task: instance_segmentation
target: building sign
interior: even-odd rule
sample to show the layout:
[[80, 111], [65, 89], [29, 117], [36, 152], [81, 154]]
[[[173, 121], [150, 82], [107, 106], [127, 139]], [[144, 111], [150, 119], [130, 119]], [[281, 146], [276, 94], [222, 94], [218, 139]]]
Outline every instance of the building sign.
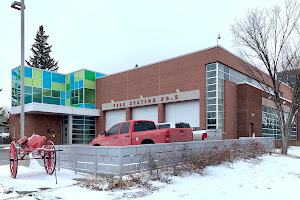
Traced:
[[108, 110], [120, 109], [130, 107], [136, 107], [150, 105], [156, 105], [162, 103], [166, 103], [177, 102], [182, 101], [199, 99], [200, 97], [200, 90], [195, 90], [191, 91], [176, 93], [169, 94], [157, 96], [147, 97], [137, 99], [121, 101], [119, 102], [110, 103], [102, 104], [102, 109], [103, 111]]

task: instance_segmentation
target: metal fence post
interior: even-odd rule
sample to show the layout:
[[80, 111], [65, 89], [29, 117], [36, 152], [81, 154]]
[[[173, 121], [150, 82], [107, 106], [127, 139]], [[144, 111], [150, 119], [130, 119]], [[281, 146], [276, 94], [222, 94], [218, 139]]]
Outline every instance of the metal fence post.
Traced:
[[95, 169], [95, 175], [97, 178], [97, 168], [98, 164], [97, 153], [97, 147], [94, 147], [94, 155]]
[[122, 169], [123, 171], [122, 167], [123, 168], [122, 164], [123, 162], [122, 161], [123, 157], [121, 151], [121, 147], [117, 148], [119, 149], [119, 157], [118, 155], [119, 163], [118, 161], [119, 165], [118, 163], [119, 167], [119, 175], [121, 179], [122, 177]]
[[78, 155], [77, 157], [78, 152], [77, 154], [77, 148], [71, 148], [74, 150], [75, 149], [74, 153], [75, 152], [74, 166], [74, 169], [76, 175], [77, 173], [77, 163]]
[[[58, 171], [60, 171], [60, 160], [61, 158], [60, 151], [58, 151], [58, 167]], [[59, 147], [58, 147], [58, 150], [62, 149]]]

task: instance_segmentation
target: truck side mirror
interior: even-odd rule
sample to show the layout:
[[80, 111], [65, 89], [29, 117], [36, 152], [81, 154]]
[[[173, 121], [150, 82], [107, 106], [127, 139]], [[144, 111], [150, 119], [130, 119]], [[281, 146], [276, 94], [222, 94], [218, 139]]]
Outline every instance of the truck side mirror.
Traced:
[[106, 136], [108, 135], [106, 131], [103, 131], [103, 135]]

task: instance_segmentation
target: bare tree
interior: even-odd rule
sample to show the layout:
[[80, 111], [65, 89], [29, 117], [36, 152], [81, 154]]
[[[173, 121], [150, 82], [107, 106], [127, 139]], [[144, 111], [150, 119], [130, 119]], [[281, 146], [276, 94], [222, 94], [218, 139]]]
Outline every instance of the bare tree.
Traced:
[[[282, 8], [278, 5], [268, 9], [250, 9], [244, 18], [235, 22], [230, 28], [234, 38], [234, 42], [239, 48], [239, 52], [242, 58], [252, 65], [243, 66], [255, 80], [259, 82], [264, 91], [272, 97], [277, 109], [278, 121], [282, 138], [282, 153], [287, 155], [288, 143], [292, 127], [296, 122], [297, 115], [299, 111], [300, 97], [300, 75], [299, 71], [300, 61], [300, 32], [299, 28], [300, 16], [300, 6], [299, 2], [291, 0], [286, 0]], [[290, 109], [288, 115], [284, 115], [283, 103], [286, 103], [282, 100], [280, 89], [281, 89], [284, 79], [288, 84], [292, 101], [288, 103]]]

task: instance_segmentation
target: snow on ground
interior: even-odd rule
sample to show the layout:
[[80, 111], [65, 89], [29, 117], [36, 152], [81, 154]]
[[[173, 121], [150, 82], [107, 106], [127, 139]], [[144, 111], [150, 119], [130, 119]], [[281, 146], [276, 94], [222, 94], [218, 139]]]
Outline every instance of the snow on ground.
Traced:
[[[0, 199], [7, 199], [7, 198], [27, 200], [40, 199], [62, 199], [71, 200], [91, 198], [104, 199], [131, 199], [134, 197], [145, 200], [159, 199], [200, 199], [211, 200], [220, 199], [225, 200], [270, 199], [274, 200], [285, 199], [299, 199], [300, 177], [300, 147], [290, 147], [288, 156], [277, 154], [263, 156], [258, 159], [252, 159], [240, 161], [230, 165], [223, 165], [212, 167], [208, 167], [204, 170], [203, 175], [195, 174], [182, 177], [172, 177], [172, 183], [168, 184], [157, 182], [150, 182], [153, 186], [159, 188], [159, 190], [152, 191], [142, 188], [133, 188], [126, 190], [98, 191], [94, 191], [74, 185], [76, 181], [72, 179], [83, 177], [82, 174], [75, 175], [73, 171], [63, 170], [57, 172], [58, 183], [56, 186], [54, 174], [50, 176], [45, 173], [45, 169], [33, 161], [29, 167], [20, 166], [18, 170], [18, 174], [16, 179], [11, 179], [8, 165], [0, 166]], [[37, 191], [26, 194], [19, 194], [21, 191]], [[6, 194], [11, 189], [12, 193]]]

